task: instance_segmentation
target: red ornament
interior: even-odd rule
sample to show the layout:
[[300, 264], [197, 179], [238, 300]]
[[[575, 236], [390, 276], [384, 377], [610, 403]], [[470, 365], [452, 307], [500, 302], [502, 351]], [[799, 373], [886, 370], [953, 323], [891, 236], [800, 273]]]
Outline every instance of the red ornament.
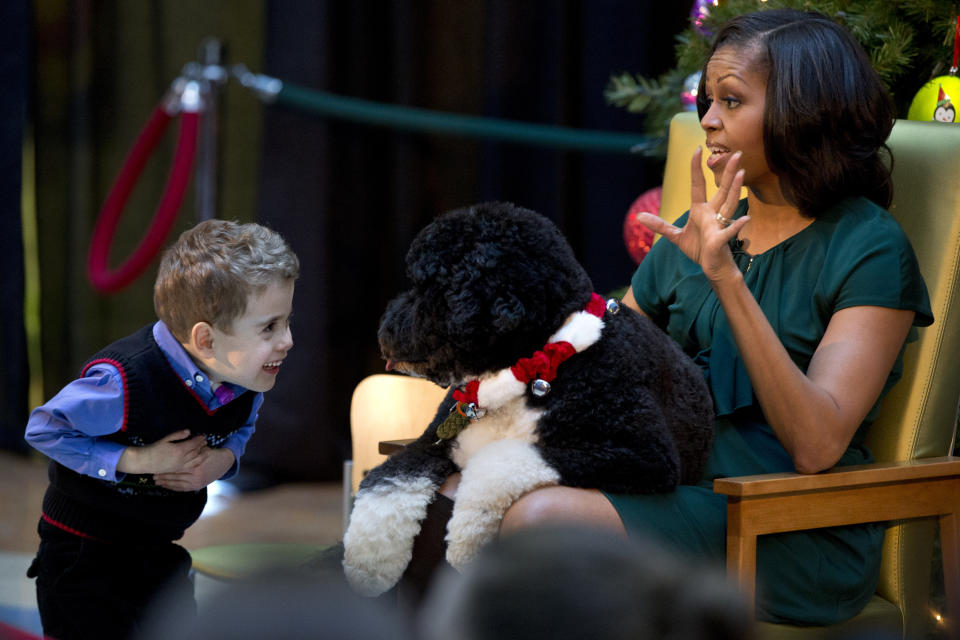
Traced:
[[649, 251], [653, 243], [655, 234], [639, 222], [636, 214], [640, 212], [648, 212], [655, 215], [659, 215], [662, 191], [662, 187], [656, 187], [641, 194], [632, 204], [625, 217], [623, 227], [623, 237], [628, 252], [635, 263], [639, 264]]

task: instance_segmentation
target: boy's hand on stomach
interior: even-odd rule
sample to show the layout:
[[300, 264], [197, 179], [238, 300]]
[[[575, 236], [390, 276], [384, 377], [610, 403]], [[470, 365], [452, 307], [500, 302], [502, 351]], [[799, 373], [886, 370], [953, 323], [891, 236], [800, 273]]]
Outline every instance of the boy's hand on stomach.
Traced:
[[154, 481], [158, 486], [175, 491], [198, 491], [223, 476], [233, 465], [235, 460], [233, 452], [228, 449], [204, 447], [201, 463], [189, 470], [183, 471], [154, 474]]
[[204, 436], [200, 435], [191, 437], [188, 428], [170, 434], [155, 442], [141, 447], [129, 446], [124, 450], [117, 464], [117, 471], [125, 473], [146, 474], [154, 474], [189, 471], [200, 465], [204, 459], [206, 444]]

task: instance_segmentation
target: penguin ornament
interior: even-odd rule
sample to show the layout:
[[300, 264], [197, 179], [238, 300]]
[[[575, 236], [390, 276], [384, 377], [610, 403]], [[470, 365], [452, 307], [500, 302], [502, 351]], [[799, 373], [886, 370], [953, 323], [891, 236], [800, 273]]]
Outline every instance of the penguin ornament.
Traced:
[[960, 99], [960, 78], [948, 75], [939, 77], [929, 82], [917, 93], [912, 102], [908, 114], [908, 119], [913, 120], [953, 123], [957, 122], [955, 100]]
[[956, 101], [960, 100], [960, 79], [957, 75], [960, 56], [960, 15], [958, 15], [954, 37], [953, 63], [947, 75], [935, 77], [924, 85], [913, 98], [908, 113], [908, 119], [922, 121], [934, 121], [948, 123], [956, 123]]

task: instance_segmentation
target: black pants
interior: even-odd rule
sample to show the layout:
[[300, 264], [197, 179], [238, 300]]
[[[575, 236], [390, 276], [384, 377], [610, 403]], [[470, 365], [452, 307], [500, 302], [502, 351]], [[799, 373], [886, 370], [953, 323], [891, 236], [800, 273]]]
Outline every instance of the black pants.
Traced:
[[184, 548], [172, 542], [148, 543], [108, 543], [82, 538], [41, 521], [38, 530], [41, 540], [37, 555], [27, 573], [28, 577], [36, 577], [38, 607], [45, 635], [61, 640], [87, 639], [106, 640], [112, 639], [123, 640], [144, 632], [144, 625], [152, 615], [177, 616], [187, 617], [196, 615], [196, 605], [190, 572], [192, 559]]
[[428, 507], [426, 516], [421, 525], [421, 530], [414, 540], [411, 560], [396, 588], [397, 600], [401, 606], [411, 611], [416, 611], [422, 604], [429, 592], [432, 582], [440, 568], [448, 565], [444, 559], [447, 546], [445, 539], [447, 524], [452, 515], [453, 501], [443, 495], [438, 494], [435, 500]]

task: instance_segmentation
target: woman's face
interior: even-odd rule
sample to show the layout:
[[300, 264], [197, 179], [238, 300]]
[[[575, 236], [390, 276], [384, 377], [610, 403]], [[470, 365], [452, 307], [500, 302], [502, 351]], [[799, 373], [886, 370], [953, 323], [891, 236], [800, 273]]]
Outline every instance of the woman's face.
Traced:
[[740, 166], [745, 172], [744, 185], [757, 192], [774, 187], [779, 195], [779, 181], [767, 165], [763, 141], [763, 122], [767, 77], [766, 70], [755, 62], [756, 56], [752, 50], [725, 45], [715, 52], [706, 65], [705, 95], [709, 108], [701, 119], [701, 126], [706, 132], [708, 156], [707, 164], [714, 174], [717, 184], [733, 152], [742, 151]]

